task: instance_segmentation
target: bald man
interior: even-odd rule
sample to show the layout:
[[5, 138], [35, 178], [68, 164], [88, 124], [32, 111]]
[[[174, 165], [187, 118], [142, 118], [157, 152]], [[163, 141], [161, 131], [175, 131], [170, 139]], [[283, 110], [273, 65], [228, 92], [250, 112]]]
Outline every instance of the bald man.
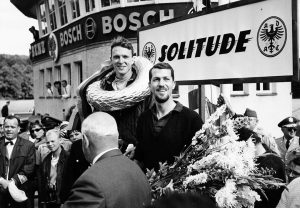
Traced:
[[119, 135], [116, 122], [113, 117], [106, 113], [102, 112], [96, 112], [87, 117], [82, 124], [82, 131], [83, 135], [82, 146], [83, 152], [87, 161], [91, 163], [91, 167], [84, 172], [74, 184], [70, 196], [65, 203], [63, 207], [66, 208], [75, 208], [79, 207], [90, 208], [140, 208], [150, 203], [150, 188], [146, 177], [138, 166], [133, 161], [122, 155], [121, 151], [118, 148], [118, 135]]

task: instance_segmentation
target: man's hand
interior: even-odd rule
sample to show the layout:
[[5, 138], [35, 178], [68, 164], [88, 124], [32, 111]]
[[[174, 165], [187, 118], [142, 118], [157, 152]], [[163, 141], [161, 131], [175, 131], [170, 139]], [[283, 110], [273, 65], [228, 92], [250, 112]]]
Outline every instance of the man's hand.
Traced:
[[7, 189], [9, 182], [9, 181], [4, 179], [4, 178], [1, 177], [0, 180], [0, 187], [4, 189]]
[[131, 144], [129, 144], [127, 148], [125, 153], [123, 154], [126, 156], [130, 159], [133, 159], [135, 151], [135, 146], [134, 146]]

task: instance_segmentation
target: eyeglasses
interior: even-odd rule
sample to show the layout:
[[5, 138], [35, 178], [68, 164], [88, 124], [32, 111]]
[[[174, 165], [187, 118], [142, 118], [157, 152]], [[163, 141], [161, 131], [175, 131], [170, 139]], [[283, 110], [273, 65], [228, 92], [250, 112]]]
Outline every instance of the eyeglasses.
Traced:
[[41, 130], [43, 128], [39, 128], [35, 129], [32, 129], [31, 132], [37, 132]]
[[292, 127], [286, 127], [284, 128], [288, 130], [286, 131], [293, 132], [291, 131], [296, 131], [296, 128]]

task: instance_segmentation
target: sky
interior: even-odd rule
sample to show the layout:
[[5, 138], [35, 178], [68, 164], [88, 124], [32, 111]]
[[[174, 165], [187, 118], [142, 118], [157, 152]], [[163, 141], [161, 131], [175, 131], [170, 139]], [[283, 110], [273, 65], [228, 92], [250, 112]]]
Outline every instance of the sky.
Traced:
[[29, 56], [29, 51], [30, 45], [34, 40], [32, 35], [28, 29], [32, 26], [35, 26], [35, 28], [38, 28], [38, 23], [35, 19], [27, 17], [20, 11], [8, 0], [0, 0], [0, 54], [25, 55]]

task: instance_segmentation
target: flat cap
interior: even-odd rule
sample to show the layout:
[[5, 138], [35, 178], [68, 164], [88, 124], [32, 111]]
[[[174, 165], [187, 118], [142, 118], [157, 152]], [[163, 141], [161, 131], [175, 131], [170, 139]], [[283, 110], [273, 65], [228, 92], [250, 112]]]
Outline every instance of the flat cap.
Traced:
[[294, 117], [288, 117], [282, 120], [282, 121], [278, 123], [278, 127], [296, 127], [298, 120]]
[[246, 110], [244, 114], [244, 116], [250, 117], [254, 117], [257, 118], [257, 114], [256, 111], [252, 110], [253, 109], [246, 108]]

